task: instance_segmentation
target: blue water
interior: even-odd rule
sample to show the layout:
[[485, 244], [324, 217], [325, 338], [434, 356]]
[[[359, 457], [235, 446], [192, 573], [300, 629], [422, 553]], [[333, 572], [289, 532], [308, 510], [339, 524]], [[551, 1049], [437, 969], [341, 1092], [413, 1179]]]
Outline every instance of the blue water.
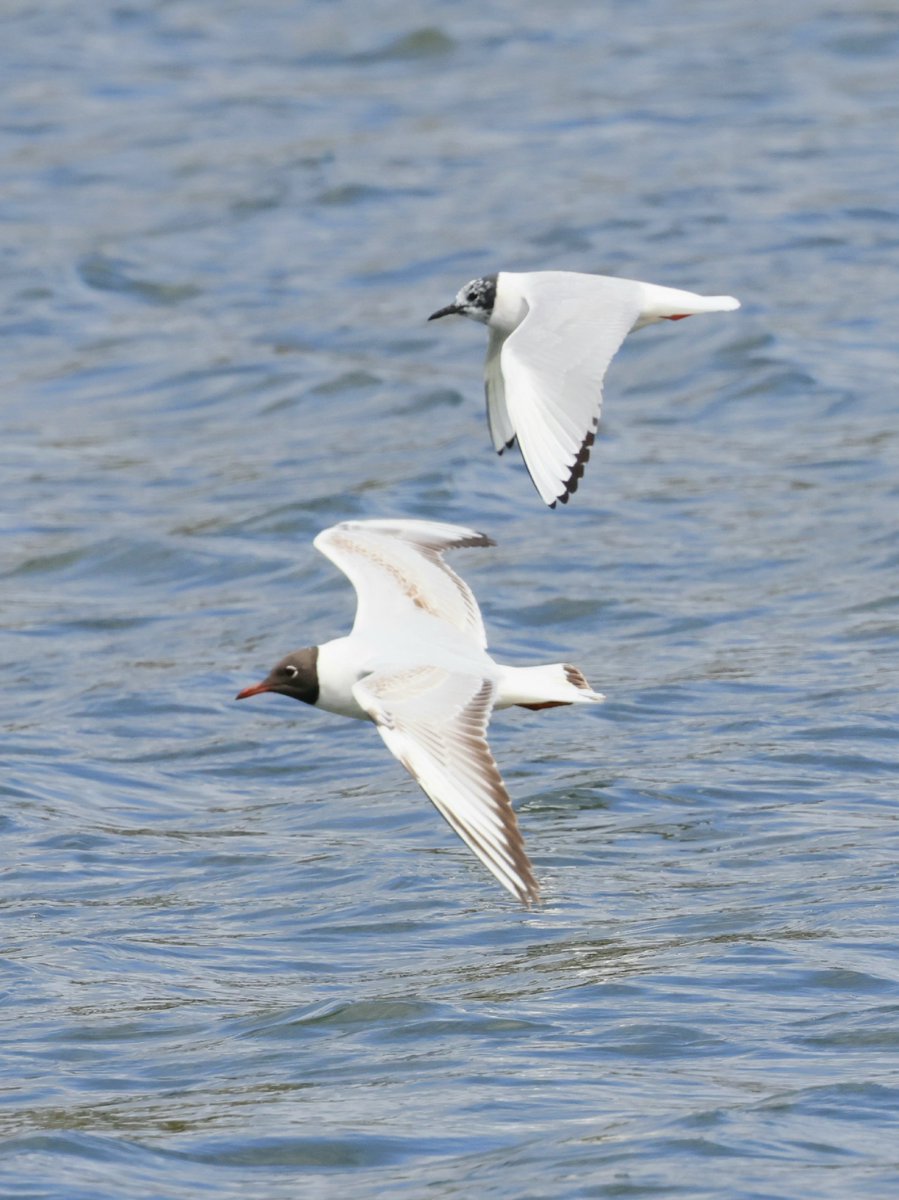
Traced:
[[[891, 4], [647, 2], [255, 3], [177, 1], [7, 5], [0, 57], [2, 591], [2, 1033], [0, 1195], [51, 1200], [441, 1197], [877, 1200], [899, 1193], [898, 580], [899, 15]], [[340, 633], [354, 611], [350, 586], [310, 545], [316, 531], [340, 519], [390, 514], [475, 523], [499, 544], [453, 558], [480, 598], [496, 655], [510, 662], [573, 660], [609, 698], [599, 710], [500, 713], [490, 733], [548, 900], [529, 913], [505, 895], [439, 819], [372, 730], [269, 697], [239, 706], [232, 697], [290, 649]], [[484, 332], [466, 322], [425, 322], [468, 279], [496, 268], [601, 270], [742, 299], [742, 311], [649, 329], [631, 337], [608, 373], [603, 433], [580, 491], [566, 510], [543, 510], [516, 456], [491, 454], [480, 393]]]

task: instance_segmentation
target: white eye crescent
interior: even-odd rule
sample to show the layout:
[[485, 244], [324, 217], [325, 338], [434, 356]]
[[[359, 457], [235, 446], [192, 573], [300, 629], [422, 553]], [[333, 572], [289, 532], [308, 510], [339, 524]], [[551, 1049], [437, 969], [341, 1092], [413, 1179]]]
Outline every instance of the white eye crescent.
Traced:
[[287, 664], [284, 669], [286, 674], [292, 679], [298, 677], [299, 672], [297, 667], [291, 664]]

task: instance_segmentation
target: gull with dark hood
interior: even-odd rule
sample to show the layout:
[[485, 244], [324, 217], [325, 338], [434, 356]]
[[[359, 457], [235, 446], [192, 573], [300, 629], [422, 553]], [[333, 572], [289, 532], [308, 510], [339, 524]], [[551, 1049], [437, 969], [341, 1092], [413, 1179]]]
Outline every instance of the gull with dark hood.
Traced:
[[464, 527], [424, 520], [349, 521], [321, 532], [313, 542], [349, 579], [357, 592], [357, 612], [350, 635], [289, 654], [260, 683], [238, 692], [239, 700], [271, 691], [344, 716], [373, 721], [384, 743], [414, 777], [448, 823], [503, 886], [527, 906], [540, 898], [538, 888], [510, 799], [486, 740], [487, 726], [493, 709], [517, 705], [531, 710], [601, 701], [578, 668], [563, 663], [525, 667], [502, 666], [489, 655], [482, 616], [469, 586], [443, 561], [446, 550], [493, 545], [485, 535]]

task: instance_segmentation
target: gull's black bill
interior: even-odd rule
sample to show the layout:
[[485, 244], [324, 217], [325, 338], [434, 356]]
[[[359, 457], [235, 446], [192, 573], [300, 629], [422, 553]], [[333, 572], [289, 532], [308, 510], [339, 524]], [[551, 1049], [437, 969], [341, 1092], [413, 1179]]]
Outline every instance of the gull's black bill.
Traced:
[[428, 318], [429, 321], [443, 317], [447, 315], [459, 314], [462, 310], [457, 304], [451, 304], [431, 314]]

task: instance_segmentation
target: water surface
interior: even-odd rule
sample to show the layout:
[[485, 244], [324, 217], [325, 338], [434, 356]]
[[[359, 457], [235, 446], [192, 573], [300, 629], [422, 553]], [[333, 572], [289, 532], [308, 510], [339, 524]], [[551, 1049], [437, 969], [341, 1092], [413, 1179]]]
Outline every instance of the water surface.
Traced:
[[[895, 14], [885, 5], [663, 3], [297, 4], [11, 5], [2, 42], [2, 482], [4, 965], [3, 1194], [52, 1200], [331, 1196], [876, 1198], [899, 1188], [896, 826], [899, 581], [896, 309], [899, 249]], [[501, 713], [490, 733], [548, 901], [529, 914], [504, 895], [438, 818], [371, 730], [271, 698], [236, 706], [231, 697], [291, 648], [332, 637], [352, 619], [351, 588], [310, 546], [316, 531], [338, 520], [390, 514], [475, 523], [499, 543], [454, 559], [481, 599], [496, 655], [513, 662], [572, 659], [609, 698], [597, 712]], [[583, 486], [566, 510], [544, 511], [516, 457], [489, 451], [481, 393], [482, 331], [465, 322], [425, 322], [469, 278], [493, 269], [601, 270], [743, 299], [742, 312], [649, 329], [631, 338], [608, 373], [604, 428]]]

